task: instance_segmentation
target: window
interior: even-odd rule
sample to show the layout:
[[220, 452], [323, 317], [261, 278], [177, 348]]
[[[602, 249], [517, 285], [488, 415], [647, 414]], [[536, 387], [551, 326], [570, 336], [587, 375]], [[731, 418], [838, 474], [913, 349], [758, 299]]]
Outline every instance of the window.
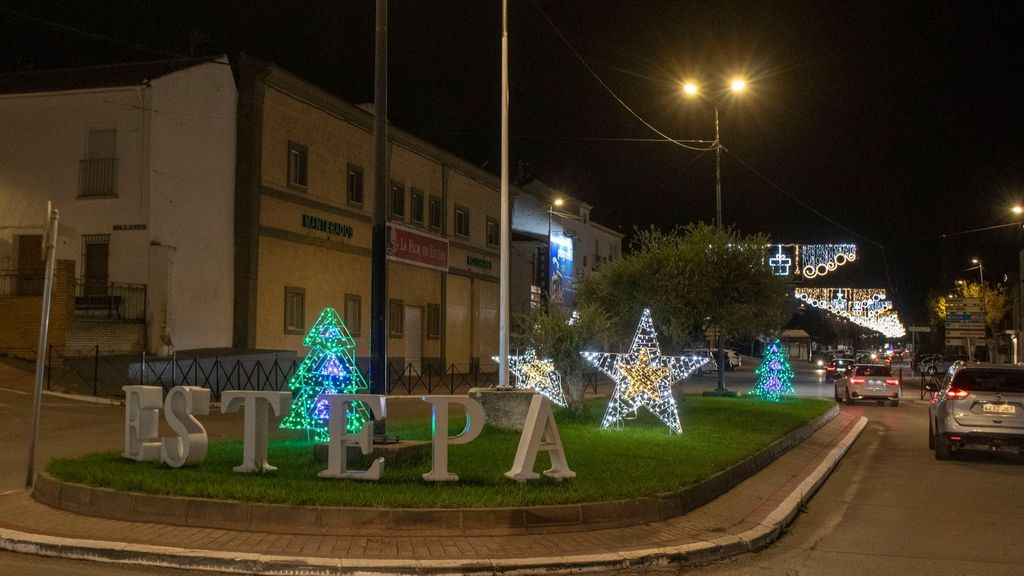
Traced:
[[347, 178], [347, 202], [352, 205], [363, 206], [364, 188], [363, 169], [357, 166], [349, 164]]
[[80, 162], [79, 171], [79, 184], [78, 197], [116, 196], [117, 190], [118, 161], [117, 156], [117, 130], [90, 130], [88, 136], [86, 158]]
[[411, 222], [420, 225], [424, 224], [424, 196], [422, 191], [415, 188], [412, 188], [410, 196], [411, 203], [410, 210], [410, 218]]
[[389, 336], [399, 338], [403, 336], [404, 330], [404, 301], [396, 299], [389, 300], [388, 325]]
[[308, 158], [308, 149], [303, 145], [289, 141], [288, 148], [288, 187], [304, 190], [307, 188], [308, 180], [307, 168]]
[[82, 265], [83, 269], [82, 288], [84, 296], [108, 296], [108, 280], [109, 246], [110, 234], [105, 234], [82, 235]]
[[359, 336], [361, 333], [361, 296], [354, 294], [345, 294], [344, 307], [344, 321], [352, 336]]
[[390, 198], [390, 215], [395, 218], [404, 219], [405, 211], [405, 190], [403, 184], [396, 182], [392, 182]]
[[454, 211], [454, 230], [456, 235], [468, 238], [470, 230], [469, 223], [469, 212], [467, 208], [456, 205]]
[[440, 305], [427, 303], [427, 314], [426, 337], [429, 339], [440, 339], [441, 324]]
[[290, 287], [285, 287], [284, 334], [304, 334], [305, 330], [304, 313], [304, 305], [305, 293], [304, 288]]
[[429, 227], [433, 230], [440, 232], [442, 229], [442, 213], [443, 215], [441, 200], [439, 197], [434, 196], [430, 196], [429, 201], [428, 217], [429, 219]]
[[486, 241], [488, 245], [497, 246], [500, 244], [500, 234], [499, 232], [500, 228], [497, 221], [489, 217], [486, 220]]

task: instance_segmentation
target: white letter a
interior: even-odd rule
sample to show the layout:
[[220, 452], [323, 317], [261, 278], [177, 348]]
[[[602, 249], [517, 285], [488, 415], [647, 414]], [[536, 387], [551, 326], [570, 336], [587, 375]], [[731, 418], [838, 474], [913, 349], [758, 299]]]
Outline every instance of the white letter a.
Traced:
[[532, 471], [539, 451], [543, 450], [548, 452], [551, 460], [551, 468], [543, 472], [545, 476], [558, 479], [575, 477], [575, 473], [569, 469], [552, 410], [552, 404], [549, 399], [539, 394], [535, 394], [532, 399], [513, 465], [504, 475], [508, 478], [521, 482], [531, 479], [539, 478], [539, 474]]

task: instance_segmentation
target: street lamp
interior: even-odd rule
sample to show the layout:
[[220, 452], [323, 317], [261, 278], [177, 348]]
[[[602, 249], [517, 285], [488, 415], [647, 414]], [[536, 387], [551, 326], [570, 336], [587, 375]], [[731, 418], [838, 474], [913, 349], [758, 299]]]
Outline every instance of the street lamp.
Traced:
[[[686, 97], [701, 97], [713, 106], [715, 115], [715, 136], [713, 144], [716, 156], [715, 173], [715, 189], [716, 207], [715, 226], [718, 231], [723, 230], [721, 187], [720, 171], [722, 147], [720, 137], [719, 107], [717, 100], [713, 100], [703, 95], [699, 85], [694, 81], [686, 81], [682, 87], [682, 91]], [[718, 395], [736, 395], [726, 389], [724, 383], [725, 356], [724, 347], [724, 340], [716, 324], [715, 331], [715, 337], [718, 343], [717, 361], [718, 365], [717, 376], [717, 385], [715, 390], [705, 394]], [[744, 92], [748, 84], [744, 78], [735, 77], [730, 81], [729, 90], [733, 93]]]
[[971, 262], [976, 265], [967, 270], [972, 270], [976, 267], [979, 271], [979, 280], [984, 288], [984, 279], [983, 272], [984, 268], [981, 262], [978, 258], [972, 258]]
[[[716, 215], [715, 220], [716, 228], [720, 230], [723, 228], [722, 217], [721, 185], [720, 176], [721, 150], [719, 112], [718, 101], [710, 99], [703, 94], [699, 84], [694, 81], [688, 81], [683, 84], [682, 91], [688, 97], [701, 97], [713, 106], [715, 115], [715, 137], [713, 143], [716, 155]], [[740, 93], [745, 91], [747, 86], [747, 80], [737, 77], [732, 79], [729, 85], [729, 90], [733, 93]]]

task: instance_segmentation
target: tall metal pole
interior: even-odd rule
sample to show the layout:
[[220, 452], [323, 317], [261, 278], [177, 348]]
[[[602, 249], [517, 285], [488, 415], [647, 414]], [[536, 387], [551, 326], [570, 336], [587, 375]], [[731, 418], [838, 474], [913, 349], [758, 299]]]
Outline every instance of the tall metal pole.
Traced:
[[387, 268], [387, 194], [389, 181], [387, 121], [387, 0], [376, 0], [374, 114], [374, 144], [375, 158], [374, 181], [374, 203], [371, 260], [371, 335], [370, 392], [374, 394], [387, 394], [387, 323], [388, 301]]
[[[716, 162], [716, 217], [715, 222], [717, 230], [723, 231], [721, 186], [720, 172], [721, 156], [721, 151], [719, 114], [719, 110], [717, 104], [715, 106], [715, 140]], [[717, 361], [718, 365], [717, 376], [717, 385], [715, 391], [718, 393], [728, 393], [724, 383], [725, 359], [724, 338], [723, 340], [720, 328], [716, 323], [715, 330], [715, 335], [717, 343]]]
[[34, 485], [35, 471], [35, 463], [37, 452], [37, 441], [41, 408], [41, 400], [46, 349], [53, 277], [54, 272], [59, 214], [59, 210], [51, 209], [49, 216], [46, 251], [47, 257], [41, 311], [40, 327], [36, 361], [36, 367], [30, 442], [25, 487], [30, 488]]
[[501, 76], [501, 219], [500, 228], [501, 236], [500, 247], [499, 342], [499, 369], [498, 386], [504, 388], [509, 386], [508, 356], [509, 346], [509, 260], [510, 256], [509, 173], [509, 119], [508, 58], [507, 0], [502, 0]]
[[721, 186], [720, 173], [721, 153], [721, 149], [719, 123], [719, 111], [717, 105], [715, 105], [715, 139], [716, 161], [716, 217], [715, 221], [717, 230], [722, 230], [722, 209]]

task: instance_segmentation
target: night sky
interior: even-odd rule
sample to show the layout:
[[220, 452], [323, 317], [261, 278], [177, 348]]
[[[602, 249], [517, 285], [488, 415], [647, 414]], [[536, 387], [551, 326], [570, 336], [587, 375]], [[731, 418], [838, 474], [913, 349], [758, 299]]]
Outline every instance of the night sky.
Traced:
[[[1024, 200], [1024, 19], [1019, 2], [749, 2], [510, 0], [511, 161], [514, 177], [535, 177], [595, 205], [594, 219], [626, 233], [652, 224], [665, 228], [714, 217], [714, 156], [669, 144], [635, 116], [675, 139], [713, 139], [713, 106], [681, 97], [681, 80], [698, 78], [709, 91], [739, 73], [750, 79], [750, 91], [740, 97], [721, 97], [723, 220], [745, 233], [761, 232], [784, 243], [857, 243], [861, 259], [816, 285], [885, 287], [908, 323], [922, 320], [927, 289], [948, 289], [957, 278], [977, 278], [969, 259], [981, 257], [988, 280], [1016, 271], [1017, 225], [967, 235], [958, 232], [1014, 222], [1009, 207]], [[373, 0], [124, 2], [7, 2], [0, 6], [0, 70], [14, 71], [241, 51], [279, 65], [357, 104], [373, 100]], [[497, 173], [499, 162], [500, 0], [390, 0], [389, 118], [395, 125]]]

